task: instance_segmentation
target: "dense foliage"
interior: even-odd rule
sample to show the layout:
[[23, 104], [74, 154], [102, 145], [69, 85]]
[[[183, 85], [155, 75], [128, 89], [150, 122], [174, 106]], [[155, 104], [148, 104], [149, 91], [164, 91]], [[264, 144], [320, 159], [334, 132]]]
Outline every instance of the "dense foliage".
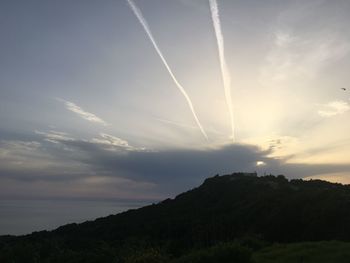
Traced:
[[[350, 186], [330, 183], [318, 180], [311, 181], [295, 180], [289, 181], [282, 176], [270, 176], [258, 177], [254, 174], [237, 173], [232, 175], [216, 176], [208, 179], [199, 187], [178, 196], [174, 199], [168, 199], [160, 203], [138, 209], [80, 224], [70, 224], [49, 232], [45, 231], [19, 237], [0, 237], [0, 262], [113, 262], [120, 263], [167, 262], [180, 263], [191, 262], [195, 263], [218, 262], [276, 262], [270, 259], [276, 256], [275, 251], [289, 251], [270, 244], [278, 242], [283, 243], [330, 240], [350, 241]], [[269, 260], [267, 255], [272, 255]]]

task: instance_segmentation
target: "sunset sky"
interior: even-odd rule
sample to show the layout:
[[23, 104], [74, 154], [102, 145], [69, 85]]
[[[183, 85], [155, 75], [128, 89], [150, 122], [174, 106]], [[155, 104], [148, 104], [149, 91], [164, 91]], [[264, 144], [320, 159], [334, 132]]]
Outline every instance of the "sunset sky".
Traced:
[[232, 136], [231, 121], [220, 65], [218, 46], [209, 3], [205, 0], [134, 0], [170, 70], [186, 93], [208, 139], [203, 135], [184, 95], [177, 86], [142, 25], [127, 0], [79, 0], [43, 1], [3, 0], [0, 4], [0, 194], [1, 200], [26, 199], [40, 200], [53, 199], [67, 199], [160, 200], [195, 186], [208, 176], [239, 171], [284, 174], [289, 178], [320, 178], [350, 184], [350, 26], [350, 0], [328, 0], [242, 1], [218, 0], [218, 4], [227, 70], [226, 74], [231, 80], [230, 87], [234, 126], [234, 137]]

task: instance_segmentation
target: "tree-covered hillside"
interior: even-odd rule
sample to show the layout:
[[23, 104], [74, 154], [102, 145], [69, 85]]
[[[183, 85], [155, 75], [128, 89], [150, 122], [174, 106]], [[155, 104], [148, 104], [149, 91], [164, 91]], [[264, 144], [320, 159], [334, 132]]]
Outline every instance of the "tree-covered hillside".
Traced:
[[278, 249], [273, 243], [283, 243], [336, 240], [341, 241], [350, 241], [350, 186], [341, 185], [318, 180], [309, 181], [297, 180], [288, 181], [284, 176], [270, 176], [258, 177], [254, 174], [236, 173], [231, 175], [217, 176], [205, 180], [201, 186], [180, 195], [173, 199], [168, 199], [156, 204], [80, 224], [70, 224], [49, 232], [45, 231], [19, 237], [1, 237], [0, 242], [0, 262], [175, 262], [214, 262], [212, 258], [220, 258], [219, 254], [224, 256], [218, 262], [225, 262], [225, 256], [233, 262], [275, 262], [266, 260], [262, 254], [256, 255], [268, 247]]

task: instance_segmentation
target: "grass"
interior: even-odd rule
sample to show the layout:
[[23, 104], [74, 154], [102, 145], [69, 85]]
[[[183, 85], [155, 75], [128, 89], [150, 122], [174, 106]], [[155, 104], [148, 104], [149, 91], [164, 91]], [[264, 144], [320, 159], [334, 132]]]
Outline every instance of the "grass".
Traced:
[[323, 241], [321, 242], [307, 242], [292, 244], [276, 244], [268, 247], [256, 252], [253, 257], [256, 263], [350, 263], [350, 243], [348, 243], [337, 241]]

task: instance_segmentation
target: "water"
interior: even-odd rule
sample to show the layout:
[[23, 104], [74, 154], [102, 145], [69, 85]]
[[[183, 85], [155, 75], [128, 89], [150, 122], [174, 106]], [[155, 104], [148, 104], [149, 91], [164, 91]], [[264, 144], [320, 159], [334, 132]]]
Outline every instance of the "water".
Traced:
[[127, 210], [144, 206], [150, 203], [150, 201], [125, 201], [121, 202], [111, 201], [89, 201], [55, 200], [0, 200], [0, 235], [7, 235], [5, 234], [17, 235], [28, 234], [34, 231], [47, 230], [51, 230], [68, 223], [76, 223], [83, 222], [87, 220], [92, 220], [96, 218], [122, 212]]

